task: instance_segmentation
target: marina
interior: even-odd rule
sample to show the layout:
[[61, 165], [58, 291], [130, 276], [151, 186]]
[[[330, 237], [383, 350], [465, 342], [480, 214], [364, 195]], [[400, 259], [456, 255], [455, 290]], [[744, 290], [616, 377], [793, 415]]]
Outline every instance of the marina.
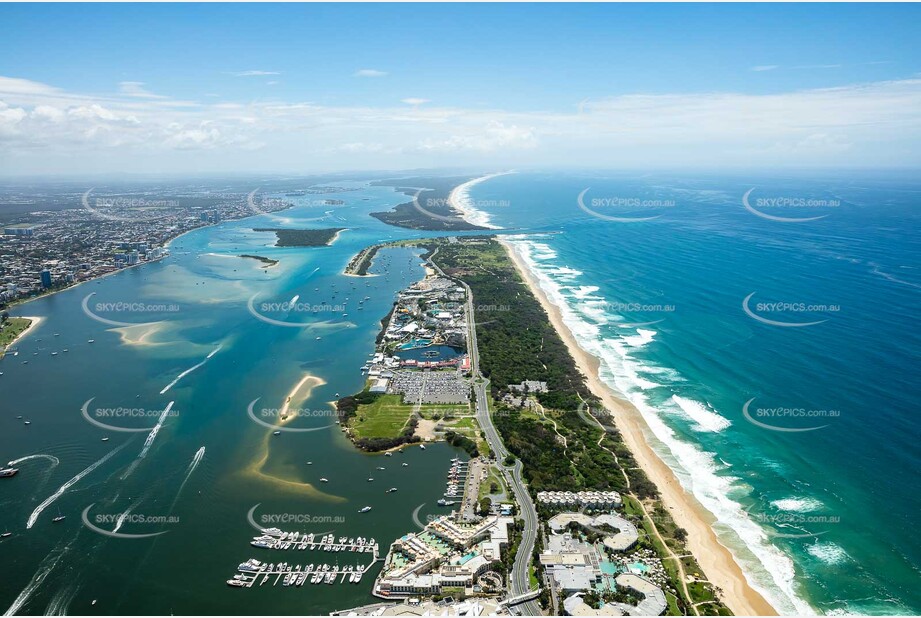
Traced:
[[257, 583], [260, 587], [268, 583], [272, 586], [280, 584], [285, 587], [300, 587], [307, 583], [316, 585], [323, 584], [349, 583], [356, 584], [360, 583], [364, 573], [369, 569], [370, 565], [341, 565], [319, 564], [293, 565], [286, 562], [280, 563], [267, 563], [252, 558], [238, 565], [238, 573], [231, 579], [227, 580], [227, 584], [232, 587], [251, 587]]
[[379, 545], [373, 538], [367, 539], [360, 537], [355, 538], [341, 537], [337, 538], [332, 534], [326, 534], [321, 537], [312, 533], [284, 532], [276, 528], [264, 529], [262, 534], [254, 537], [250, 544], [255, 547], [266, 549], [281, 550], [287, 550], [292, 549], [300, 551], [310, 550], [315, 551], [338, 552], [371, 553], [376, 561], [378, 559]]

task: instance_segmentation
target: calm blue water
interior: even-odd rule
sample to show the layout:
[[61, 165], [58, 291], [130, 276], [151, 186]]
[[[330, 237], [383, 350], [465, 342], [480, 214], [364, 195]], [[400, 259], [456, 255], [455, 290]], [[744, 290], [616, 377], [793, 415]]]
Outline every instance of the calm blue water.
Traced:
[[[399, 290], [424, 276], [418, 249], [383, 250], [367, 279], [341, 275], [350, 257], [371, 243], [415, 234], [384, 225], [367, 214], [403, 201], [392, 189], [369, 187], [324, 197], [344, 200], [344, 206], [316, 206], [308, 196], [281, 216], [262, 216], [195, 231], [173, 241], [171, 257], [17, 307], [15, 313], [46, 318], [0, 365], [0, 463], [40, 454], [17, 464], [19, 474], [0, 485], [0, 529], [13, 535], [0, 541], [0, 608], [28, 614], [318, 614], [372, 602], [371, 588], [379, 563], [357, 584], [233, 590], [224, 583], [251, 556], [274, 562], [349, 564], [370, 562], [367, 554], [308, 552], [266, 552], [248, 546], [255, 531], [249, 521], [290, 530], [376, 538], [384, 548], [438, 510], [451, 458], [462, 454], [443, 443], [389, 457], [362, 454], [342, 436], [327, 403], [364, 386], [360, 369]], [[274, 248], [274, 234], [252, 232], [253, 227], [348, 227], [332, 247]], [[316, 431], [272, 434], [272, 425], [287, 395], [308, 374], [323, 379], [306, 400], [291, 403], [298, 416], [286, 427]], [[93, 531], [80, 520], [85, 509], [89, 522], [105, 530], [131, 534], [166, 533], [148, 538], [112, 538]], [[80, 410], [86, 404], [92, 419], [144, 431], [129, 433], [104, 430], [86, 420]], [[26, 525], [43, 501], [98, 462], [35, 517], [32, 528]], [[239, 254], [256, 254], [281, 261], [270, 269]], [[150, 431], [170, 401], [175, 404], [151, 442]], [[137, 325], [123, 328], [91, 318], [81, 307], [85, 298], [89, 311], [103, 319]], [[204, 456], [192, 471], [193, 459], [203, 446]], [[308, 325], [304, 329], [265, 321]]]
[[[636, 404], [650, 424], [657, 450], [678, 473], [681, 480], [717, 518], [717, 534], [745, 565], [755, 585], [783, 612], [921, 613], [921, 540], [917, 478], [921, 456], [916, 410], [921, 393], [916, 376], [921, 340], [915, 321], [921, 290], [918, 231], [921, 226], [921, 182], [909, 175], [848, 173], [811, 176], [613, 176], [609, 174], [514, 174], [478, 185], [470, 194], [498, 226], [518, 232], [514, 241], [584, 347], [602, 359], [602, 377]], [[826, 215], [817, 221], [793, 222], [762, 218], [744, 208], [741, 197], [754, 187], [747, 203], [768, 216], [800, 219]], [[784, 326], [763, 321], [821, 324]], [[765, 303], [787, 303], [783, 309]]]

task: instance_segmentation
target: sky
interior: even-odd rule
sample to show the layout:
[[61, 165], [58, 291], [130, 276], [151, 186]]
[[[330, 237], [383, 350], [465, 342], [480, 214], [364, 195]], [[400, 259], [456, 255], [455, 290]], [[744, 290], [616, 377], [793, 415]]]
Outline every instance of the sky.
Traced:
[[287, 173], [452, 167], [531, 168], [918, 167], [921, 162], [921, 6], [908, 4], [589, 4], [370, 4], [142, 4], [0, 4], [0, 175]]

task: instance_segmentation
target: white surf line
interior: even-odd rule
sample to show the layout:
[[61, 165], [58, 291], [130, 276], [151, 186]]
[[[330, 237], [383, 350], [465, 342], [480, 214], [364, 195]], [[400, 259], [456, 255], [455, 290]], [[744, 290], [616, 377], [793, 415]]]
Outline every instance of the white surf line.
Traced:
[[507, 171], [490, 174], [470, 180], [455, 187], [450, 193], [448, 199], [448, 205], [457, 211], [461, 214], [461, 218], [471, 224], [491, 229], [501, 229], [501, 227], [490, 223], [490, 215], [484, 211], [477, 209], [471, 201], [469, 195], [470, 189], [479, 184], [493, 178], [501, 176], [516, 173], [513, 171]]
[[220, 344], [216, 349], [209, 353], [203, 361], [179, 374], [173, 381], [160, 391], [160, 394], [165, 394], [183, 378], [202, 366], [222, 348], [224, 344]]
[[51, 462], [51, 468], [56, 467], [60, 463], [58, 458], [54, 456], [47, 454], [33, 454], [8, 462], [7, 466], [13, 466], [29, 460], [36, 459], [46, 459]]
[[107, 461], [126, 446], [130, 442], [125, 443], [111, 451], [100, 459], [79, 473], [60, 487], [57, 491], [36, 507], [28, 519], [27, 524], [27, 529], [30, 529], [36, 522], [41, 512], [55, 501], [71, 487]]

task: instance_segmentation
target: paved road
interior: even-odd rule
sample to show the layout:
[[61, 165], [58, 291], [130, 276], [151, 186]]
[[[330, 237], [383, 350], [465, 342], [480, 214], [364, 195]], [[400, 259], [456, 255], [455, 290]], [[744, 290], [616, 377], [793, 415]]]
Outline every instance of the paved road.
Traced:
[[[492, 421], [489, 411], [487, 394], [489, 383], [480, 374], [472, 291], [466, 283], [461, 282], [467, 293], [467, 321], [469, 326], [468, 351], [471, 361], [471, 369], [474, 380], [473, 384], [476, 401], [476, 416], [490, 446], [496, 455], [519, 506], [520, 514], [524, 521], [524, 528], [512, 570], [509, 588], [509, 597], [516, 597], [531, 591], [529, 573], [529, 568], [538, 530], [538, 522], [536, 509], [522, 478], [522, 463], [516, 459], [512, 467], [505, 467], [501, 463], [508, 454], [503, 442]], [[522, 615], [533, 616], [541, 615], [540, 605], [534, 600], [530, 600], [515, 606]], [[430, 263], [440, 274], [444, 275], [440, 268], [432, 262], [430, 257]]]

